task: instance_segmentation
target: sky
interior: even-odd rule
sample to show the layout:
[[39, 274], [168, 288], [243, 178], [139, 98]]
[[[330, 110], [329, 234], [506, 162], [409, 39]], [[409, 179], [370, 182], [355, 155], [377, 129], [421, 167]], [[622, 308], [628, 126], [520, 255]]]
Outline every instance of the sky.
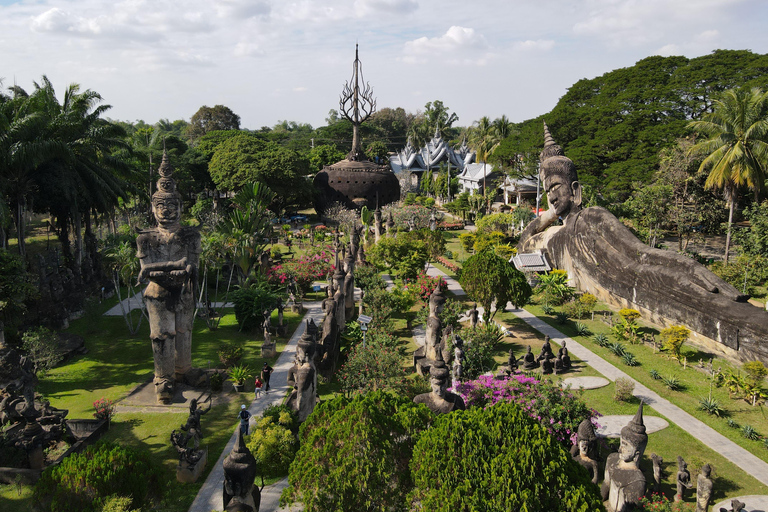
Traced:
[[45, 74], [61, 94], [73, 82], [98, 92], [110, 106], [107, 117], [127, 121], [188, 120], [203, 105], [224, 104], [240, 116], [242, 128], [256, 129], [286, 120], [323, 126], [330, 109], [338, 109], [339, 94], [351, 74], [357, 43], [365, 80], [373, 87], [378, 107], [399, 107], [416, 114], [429, 101], [440, 100], [459, 117], [457, 126], [468, 126], [484, 115], [493, 119], [504, 114], [515, 123], [549, 112], [574, 82], [633, 64], [650, 55], [698, 57], [719, 49], [745, 49], [768, 54], [768, 3], [764, 0], [195, 0], [174, 1], [158, 0], [0, 0], [0, 77], [5, 87], [15, 84], [29, 90]]

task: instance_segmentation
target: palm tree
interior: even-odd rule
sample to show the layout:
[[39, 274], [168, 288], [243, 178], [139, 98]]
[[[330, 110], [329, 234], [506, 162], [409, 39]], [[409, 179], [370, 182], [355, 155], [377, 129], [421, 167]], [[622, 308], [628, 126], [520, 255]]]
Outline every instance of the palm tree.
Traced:
[[740, 188], [746, 187], [754, 191], [756, 200], [764, 188], [765, 171], [768, 166], [768, 93], [756, 88], [750, 89], [743, 88], [726, 90], [721, 98], [713, 102], [713, 111], [703, 115], [701, 120], [690, 122], [688, 126], [707, 138], [696, 144], [689, 150], [689, 154], [696, 152], [708, 155], [701, 164], [699, 170], [711, 169], [705, 184], [707, 188], [722, 189], [729, 206], [729, 215], [725, 251], [725, 263], [728, 263], [734, 209]]
[[483, 197], [486, 197], [486, 168], [487, 162], [491, 155], [498, 145], [500, 141], [499, 137], [489, 117], [485, 116], [475, 122], [475, 126], [470, 130], [470, 146], [476, 153], [477, 160], [483, 162]]

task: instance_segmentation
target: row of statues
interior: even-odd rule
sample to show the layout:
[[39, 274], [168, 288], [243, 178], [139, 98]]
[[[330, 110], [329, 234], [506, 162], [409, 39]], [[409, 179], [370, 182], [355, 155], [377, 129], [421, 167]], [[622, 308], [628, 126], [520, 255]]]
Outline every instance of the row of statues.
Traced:
[[[530, 344], [527, 348], [527, 350], [522, 359], [521, 366], [524, 371], [531, 371], [540, 368], [543, 374], [561, 374], [571, 369], [571, 361], [566, 344], [564, 339], [557, 355], [554, 354], [551, 347], [549, 336], [545, 336], [545, 341], [538, 356], [534, 356]], [[510, 354], [510, 366], [515, 357]]]

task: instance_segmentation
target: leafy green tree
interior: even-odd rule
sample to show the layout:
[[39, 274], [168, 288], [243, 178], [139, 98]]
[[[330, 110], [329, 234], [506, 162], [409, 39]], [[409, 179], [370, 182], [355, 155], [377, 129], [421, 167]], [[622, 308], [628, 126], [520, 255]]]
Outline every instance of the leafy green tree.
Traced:
[[542, 291], [545, 301], [545, 305], [553, 304], [558, 305], [564, 302], [573, 295], [574, 289], [567, 284], [568, 277], [566, 271], [558, 269], [554, 269], [546, 274], [539, 275], [540, 282], [537, 288]]
[[289, 467], [295, 456], [298, 446], [297, 440], [291, 428], [297, 423], [295, 415], [288, 407], [281, 405], [267, 408], [252, 430], [247, 444], [249, 449], [256, 459], [259, 474], [265, 478], [279, 478], [287, 475]]
[[662, 233], [662, 227], [668, 217], [669, 206], [673, 199], [673, 191], [671, 185], [659, 184], [644, 186], [639, 184], [629, 200], [625, 203], [625, 207], [632, 211], [635, 223], [640, 227], [648, 245], [655, 248]]
[[413, 279], [424, 269], [429, 257], [429, 251], [425, 242], [410, 236], [406, 233], [399, 233], [394, 237], [383, 238], [368, 251], [368, 258], [371, 263], [380, 267], [389, 269], [392, 274], [404, 280]]
[[373, 130], [373, 135], [386, 142], [389, 151], [396, 151], [401, 149], [406, 138], [409, 130], [414, 121], [415, 115], [406, 112], [403, 108], [392, 108], [384, 107], [373, 113], [364, 125], [369, 127]]
[[453, 112], [449, 113], [449, 109], [439, 100], [426, 103], [424, 112], [419, 114], [411, 125], [408, 135], [412, 143], [417, 147], [421, 147], [427, 143], [436, 133], [445, 140], [450, 140], [450, 129], [455, 122], [459, 119], [457, 114]]
[[768, 166], [768, 93], [756, 88], [742, 88], [726, 90], [722, 96], [713, 102], [713, 111], [704, 114], [700, 120], [690, 122], [688, 126], [707, 138], [692, 147], [690, 151], [707, 155], [701, 163], [700, 170], [709, 169], [710, 173], [706, 183], [707, 188], [723, 189], [729, 205], [729, 214], [724, 261], [728, 264], [734, 210], [740, 188], [746, 187], [754, 191], [756, 199], [765, 186], [765, 170]]
[[284, 148], [272, 142], [268, 142], [249, 134], [242, 133], [225, 141], [218, 146], [209, 165], [209, 171], [214, 182], [221, 190], [238, 190], [246, 184], [256, 181], [262, 182], [270, 188], [276, 195], [271, 207], [278, 214], [289, 207], [303, 204], [309, 200], [310, 185], [306, 178], [309, 168], [308, 160], [295, 152]]
[[411, 495], [411, 503], [417, 503], [425, 510], [440, 512], [463, 510], [482, 510], [490, 512], [516, 510], [541, 511], [595, 512], [605, 510], [597, 488], [591, 481], [587, 471], [573, 460], [568, 452], [542, 425], [525, 415], [516, 404], [500, 403], [488, 408], [472, 408], [461, 413], [442, 415], [433, 427], [424, 433], [416, 443], [411, 464], [415, 487]]
[[672, 352], [677, 360], [682, 364], [682, 356], [681, 352], [683, 344], [687, 341], [691, 333], [689, 329], [680, 325], [675, 325], [661, 330], [660, 335], [664, 348]]
[[227, 107], [223, 105], [217, 105], [210, 107], [204, 105], [193, 115], [187, 128], [187, 135], [193, 142], [209, 132], [217, 130], [240, 130], [240, 117]]
[[250, 275], [252, 271], [257, 264], [264, 249], [269, 242], [272, 229], [271, 220], [272, 216], [268, 214], [268, 208], [275, 198], [275, 193], [262, 183], [254, 182], [243, 187], [232, 199], [233, 208], [226, 219], [222, 222], [221, 230], [228, 238], [227, 245], [230, 249], [229, 257], [239, 268], [241, 282]]
[[414, 445], [421, 434], [432, 423], [433, 415], [423, 404], [417, 405], [407, 398], [382, 391], [356, 395], [351, 399], [340, 397], [320, 403], [299, 430], [300, 447], [289, 473], [289, 485], [281, 495], [281, 505], [301, 502], [307, 512], [335, 511], [344, 512], [405, 510], [407, 494], [412, 487], [409, 463]]
[[20, 257], [16, 256], [5, 249], [0, 249], [0, 347], [5, 343], [5, 329], [9, 328], [15, 331], [23, 319], [23, 315], [30, 301], [36, 297], [38, 293], [31, 275], [26, 271], [25, 266]]
[[744, 215], [748, 219], [750, 224], [749, 228], [740, 230], [737, 234], [736, 239], [740, 245], [743, 252], [752, 256], [764, 256], [768, 255], [768, 201], [764, 201], [759, 204], [755, 203], [749, 208], [744, 211]]
[[346, 158], [346, 154], [337, 149], [336, 145], [324, 144], [322, 145], [316, 146], [309, 151], [309, 167], [311, 172], [316, 173], [322, 170], [324, 166], [336, 163]]
[[[462, 287], [470, 298], [483, 306], [485, 322], [490, 322], [498, 310], [504, 310], [508, 302], [512, 302], [515, 306], [522, 306], [527, 303], [531, 295], [532, 291], [523, 274], [512, 265], [498, 256], [492, 250], [486, 250], [470, 257], [464, 264], [460, 272], [459, 281]], [[490, 309], [495, 302], [497, 308], [494, 312]]]
[[376, 161], [382, 164], [386, 163], [387, 159], [388, 149], [385, 143], [380, 141], [374, 141], [366, 145], [365, 153], [367, 158], [371, 161]]

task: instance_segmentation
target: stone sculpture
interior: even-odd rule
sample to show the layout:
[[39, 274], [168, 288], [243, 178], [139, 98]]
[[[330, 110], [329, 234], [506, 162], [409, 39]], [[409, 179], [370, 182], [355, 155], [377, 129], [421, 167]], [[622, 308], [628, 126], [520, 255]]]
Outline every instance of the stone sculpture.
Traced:
[[470, 319], [470, 326], [473, 328], [477, 327], [478, 322], [479, 318], [479, 313], [477, 309], [477, 305], [478, 304], [474, 303], [472, 308], [469, 310], [468, 315]]
[[553, 361], [553, 371], [555, 375], [559, 375], [565, 372], [562, 359], [559, 355], [558, 357], [557, 356]]
[[317, 402], [317, 373], [314, 362], [314, 355], [316, 348], [316, 337], [317, 329], [313, 320], [309, 320], [304, 335], [298, 340], [296, 362], [291, 372], [294, 376], [294, 388], [287, 401], [287, 406], [297, 412], [299, 421], [304, 422], [314, 409]]
[[517, 371], [518, 365], [518, 361], [514, 354], [514, 353], [513, 349], [510, 349], [508, 355], [508, 360], [507, 364], [509, 373], [514, 373]]
[[692, 484], [690, 482], [690, 473], [687, 469], [687, 464], [681, 456], [677, 456], [678, 470], [676, 477], [676, 493], [674, 497], [675, 502], [683, 501], [685, 490], [691, 488]]
[[606, 462], [604, 480], [601, 491], [607, 512], [626, 512], [639, 504], [640, 498], [644, 495], [646, 482], [645, 477], [639, 467], [639, 462], [647, 445], [648, 439], [643, 421], [643, 402], [641, 401], [637, 412], [633, 419], [621, 430], [619, 451], [608, 456]]
[[654, 492], [659, 492], [662, 478], [663, 478], [663, 458], [655, 453], [651, 453], [651, 457], [653, 468], [654, 488]]
[[194, 439], [196, 444], [197, 442], [192, 432], [184, 432], [173, 430], [170, 436], [170, 440], [172, 445], [177, 451], [179, 458], [176, 474], [178, 482], [187, 483], [194, 483], [199, 478], [203, 471], [207, 460], [207, 449], [199, 449], [198, 445], [190, 446], [189, 442]]
[[540, 366], [542, 373], [546, 375], [549, 374], [553, 373], [554, 366], [553, 361], [552, 359], [545, 358], [540, 361]]
[[167, 404], [172, 400], [175, 381], [181, 381], [191, 368], [191, 337], [195, 303], [194, 296], [201, 245], [201, 239], [197, 228], [180, 226], [181, 208], [181, 197], [177, 189], [165, 150], [159, 170], [158, 189], [152, 196], [152, 208], [158, 227], [142, 231], [137, 238], [137, 255], [142, 266], [137, 281], [149, 283], [143, 294], [149, 318], [151, 339], [154, 358], [154, 381], [158, 402]]
[[523, 370], [532, 370], [536, 369], [539, 365], [535, 357], [532, 352], [531, 345], [527, 345], [527, 350], [523, 358]]
[[550, 340], [549, 336], [545, 335], [545, 339], [540, 352], [536, 359], [539, 362], [546, 360], [554, 359], [555, 357], [551, 347]]
[[352, 250], [352, 244], [350, 244], [350, 250], [344, 261], [344, 286], [345, 308], [345, 317], [350, 318], [353, 316], [355, 303], [354, 294], [354, 285], [355, 251]]
[[[519, 254], [544, 251], [553, 267], [566, 270], [571, 281], [581, 291], [592, 293], [602, 300], [619, 307], [632, 307], [653, 321], [664, 326], [683, 324], [706, 339], [699, 340], [718, 350], [743, 360], [761, 360], [768, 363], [768, 345], [761, 341], [768, 338], [768, 314], [747, 303], [748, 297], [693, 260], [672, 251], [650, 248], [641, 242], [611, 213], [600, 207], [581, 208], [582, 191], [574, 164], [554, 141], [545, 125], [545, 145], [540, 157], [540, 171], [550, 208], [528, 225], [521, 235], [518, 250]], [[558, 218], [562, 219], [563, 226], [555, 225]]]
[[426, 339], [425, 344], [426, 350], [425, 354], [428, 360], [437, 360], [440, 350], [440, 346], [442, 326], [439, 316], [444, 307], [445, 301], [445, 297], [443, 296], [439, 286], [437, 286], [430, 296], [429, 303], [429, 315], [426, 324]]
[[382, 220], [382, 212], [378, 205], [378, 192], [377, 194], [377, 207], [374, 213], [374, 225], [375, 243], [379, 242], [384, 231], [384, 228]]
[[711, 471], [711, 467], [709, 464], [705, 464], [701, 469], [701, 471], [697, 478], [696, 497], [696, 512], [707, 512], [709, 503], [713, 489], [713, 482], [710, 478]]
[[394, 235], [394, 230], [395, 224], [393, 218], [392, 212], [390, 209], [387, 221], [385, 226], [386, 228], [386, 235], [389, 237]]
[[741, 512], [745, 509], [746, 505], [747, 504], [743, 503], [736, 499], [731, 500], [731, 506], [730, 510], [721, 507], [719, 512]]
[[438, 352], [438, 359], [432, 362], [429, 372], [430, 378], [431, 392], [418, 395], [414, 398], [414, 403], [424, 403], [429, 409], [438, 414], [443, 414], [448, 413], [454, 410], [465, 410], [465, 404], [462, 398], [458, 395], [451, 392], [447, 391], [448, 384], [449, 372]]
[[572, 458], [589, 471], [592, 477], [592, 482], [597, 485], [599, 476], [598, 467], [597, 443], [596, 442], [597, 438], [593, 424], [589, 419], [585, 419], [579, 425], [577, 433], [577, 440], [571, 449]]
[[261, 498], [260, 489], [254, 483], [257, 471], [256, 461], [243, 439], [243, 430], [238, 427], [236, 442], [232, 450], [223, 462], [224, 473], [223, 494], [223, 508], [225, 512], [239, 511], [244, 512], [258, 512]]
[[[558, 359], [562, 360], [562, 365], [564, 370], [570, 370], [571, 366], [571, 359], [569, 355], [568, 350], [564, 345], [558, 352]], [[565, 341], [562, 342], [565, 344]]]
[[[211, 404], [209, 403], [208, 408], [204, 409], [199, 408], [197, 404], [197, 399], [192, 399], [190, 402], [189, 411], [189, 415], [185, 425], [181, 425], [181, 430], [189, 433], [189, 434], [194, 441], [194, 449], [198, 448], [203, 437], [201, 425], [201, 417], [211, 409]], [[208, 399], [210, 401], [210, 395]]]

